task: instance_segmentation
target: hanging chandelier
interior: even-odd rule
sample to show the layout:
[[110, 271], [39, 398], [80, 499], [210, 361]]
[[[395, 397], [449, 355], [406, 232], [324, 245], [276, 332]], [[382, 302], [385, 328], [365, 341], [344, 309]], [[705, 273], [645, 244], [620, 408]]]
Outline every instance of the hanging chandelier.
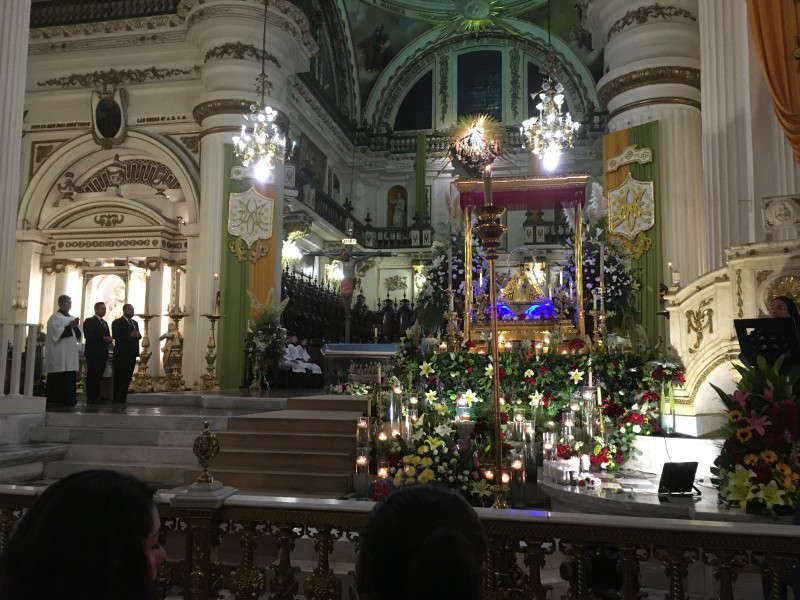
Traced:
[[538, 158], [542, 159], [544, 167], [551, 172], [556, 168], [563, 150], [574, 146], [575, 135], [581, 124], [572, 120], [570, 113], [562, 114], [562, 105], [564, 100], [563, 87], [559, 82], [555, 84], [548, 78], [543, 85], [543, 89], [538, 94], [540, 101], [536, 106], [540, 116], [535, 116], [523, 122], [520, 128], [521, 133], [525, 139], [525, 143]]
[[[551, 76], [558, 66], [557, 56], [551, 41], [550, 14], [550, 0], [547, 2], [547, 21], [548, 49], [540, 70], [546, 76], [542, 89], [538, 94], [540, 102], [535, 106], [540, 114], [522, 122], [520, 131], [532, 153], [542, 160], [545, 168], [552, 172], [557, 166], [563, 150], [574, 146], [575, 135], [581, 124], [572, 120], [570, 113], [562, 114], [562, 106], [564, 99], [562, 83], [554, 83]], [[536, 100], [536, 94], [531, 94], [532, 99]]]
[[[234, 152], [242, 161], [243, 167], [253, 167], [253, 175], [260, 181], [265, 181], [273, 167], [284, 161], [286, 146], [286, 139], [276, 122], [278, 111], [265, 104], [265, 97], [272, 86], [265, 72], [266, 50], [266, 35], [268, 2], [265, 2], [262, 38], [261, 61], [261, 71], [256, 80], [256, 102], [250, 105], [250, 113], [243, 115], [247, 122], [242, 127], [241, 134], [233, 136]], [[251, 122], [252, 126], [248, 129]]]

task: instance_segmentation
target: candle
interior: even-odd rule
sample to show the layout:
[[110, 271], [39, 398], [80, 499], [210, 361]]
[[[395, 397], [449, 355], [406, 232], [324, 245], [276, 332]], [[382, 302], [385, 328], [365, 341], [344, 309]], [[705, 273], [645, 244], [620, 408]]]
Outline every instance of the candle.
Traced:
[[602, 398], [602, 393], [600, 385], [598, 385], [597, 388], [597, 403], [598, 407], [603, 405]]
[[512, 343], [510, 342], [505, 342], [504, 347], [506, 353], [510, 353], [512, 349]]
[[453, 269], [452, 246], [448, 248], [448, 291], [452, 291]]
[[482, 291], [483, 285], [483, 274], [482, 269], [479, 274], [479, 289], [481, 289]]
[[213, 278], [214, 279], [213, 283], [212, 292], [212, 312], [214, 312], [213, 308], [218, 306], [219, 278], [219, 273], [214, 273]]
[[588, 371], [588, 386], [591, 387], [593, 386], [593, 372], [592, 368], [589, 368]]
[[365, 429], [368, 427], [367, 418], [365, 417], [360, 417], [357, 423], [358, 430], [359, 429]]
[[384, 479], [388, 478], [389, 474], [388, 469], [387, 467], [380, 467], [377, 473], [378, 477]]
[[366, 456], [358, 456], [356, 460], [357, 465], [361, 466], [362, 465], [366, 465], [368, 460]]
[[410, 405], [414, 406], [415, 405], [418, 403], [418, 397], [413, 395], [411, 397], [410, 395], [409, 401]]
[[593, 287], [592, 291], [593, 305], [593, 310], [596, 314], [597, 313], [598, 307], [598, 298], [597, 289]]
[[384, 432], [380, 432], [377, 439], [381, 442], [386, 442], [388, 439], [388, 437], [386, 433]]
[[559, 272], [559, 287], [562, 287], [563, 289], [563, 270], [562, 268]]
[[150, 276], [150, 272], [149, 269], [145, 271], [144, 280], [145, 278], [145, 292], [144, 313], [149, 315], [149, 298], [150, 284], [149, 280]]
[[599, 262], [600, 286], [602, 287], [604, 283], [605, 249], [603, 243], [600, 243]]
[[392, 437], [395, 437], [400, 435], [400, 431], [395, 429], [393, 429], [392, 432]]
[[446, 352], [447, 350], [447, 343], [446, 341], [442, 341], [439, 346], [439, 350], [442, 352]]
[[501, 475], [501, 480], [503, 484], [508, 484], [510, 480], [510, 476], [507, 472], [503, 472]]
[[487, 206], [492, 205], [492, 198], [491, 177], [492, 179], [491, 170], [491, 166], [487, 165], [484, 172], [484, 205]]
[[379, 330], [378, 326], [375, 326], [373, 330], [374, 336], [376, 338], [377, 338], [379, 334]]
[[511, 468], [515, 470], [519, 470], [523, 467], [522, 462], [520, 459], [514, 459], [511, 464]]
[[494, 479], [494, 474], [492, 470], [487, 468], [484, 475], [486, 480], [491, 481], [495, 480]]

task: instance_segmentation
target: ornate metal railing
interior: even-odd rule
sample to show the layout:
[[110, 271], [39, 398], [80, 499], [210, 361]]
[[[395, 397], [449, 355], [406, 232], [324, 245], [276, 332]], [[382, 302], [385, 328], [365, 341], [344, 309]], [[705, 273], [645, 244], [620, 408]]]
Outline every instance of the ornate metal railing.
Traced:
[[[478, 509], [489, 545], [484, 595], [485, 599], [547, 599], [549, 591], [542, 578], [543, 568], [555, 569], [562, 560], [568, 563], [566, 571], [572, 573], [567, 599], [578, 600], [595, 598], [590, 582], [593, 559], [601, 549], [612, 552], [621, 581], [618, 597], [626, 600], [641, 598], [640, 565], [662, 568], [666, 578], [666, 599], [715, 598], [722, 600], [756, 596], [733, 589], [740, 571], [760, 567], [770, 588], [768, 598], [778, 600], [786, 567], [800, 554], [800, 529], [788, 525], [655, 519], [549, 513], [538, 511]], [[163, 595], [181, 594], [184, 598], [196, 600], [214, 599], [221, 590], [231, 590], [239, 598], [258, 598], [267, 590], [271, 599], [290, 599], [301, 595], [313, 600], [347, 598], [360, 529], [367, 520], [372, 503], [351, 501], [321, 501], [233, 495], [216, 508], [178, 507], [173, 496], [161, 495], [157, 503], [163, 522], [162, 533], [171, 558], [159, 573], [158, 582]], [[32, 500], [30, 493], [0, 493], [0, 552], [4, 551], [15, 521]], [[702, 589], [687, 588], [687, 572], [694, 563], [707, 567], [709, 576], [700, 577]]]

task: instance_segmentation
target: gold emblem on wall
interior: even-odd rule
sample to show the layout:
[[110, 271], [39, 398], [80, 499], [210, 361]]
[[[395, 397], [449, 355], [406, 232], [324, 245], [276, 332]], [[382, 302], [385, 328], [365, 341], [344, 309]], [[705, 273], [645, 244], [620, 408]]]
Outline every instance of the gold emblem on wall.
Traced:
[[644, 232], [652, 228], [655, 224], [654, 187], [652, 181], [643, 182], [633, 179], [629, 173], [627, 179], [619, 186], [608, 193], [608, 213], [610, 234], [621, 239], [632, 252], [636, 260], [649, 249], [651, 242]]
[[242, 193], [230, 193], [229, 201], [228, 233], [238, 238], [229, 244], [230, 251], [236, 255], [240, 262], [247, 260], [256, 263], [258, 259], [267, 254], [268, 246], [265, 242], [273, 236], [273, 222], [274, 200], [262, 195], [251, 186], [248, 190]]
[[690, 354], [696, 352], [701, 345], [704, 337], [704, 332], [713, 333], [713, 318], [714, 310], [707, 307], [713, 302], [713, 298], [708, 298], [701, 302], [697, 311], [691, 310], [686, 311], [687, 327], [687, 333], [695, 333], [696, 337], [694, 345], [688, 351]]
[[765, 296], [765, 304], [768, 305], [771, 299], [777, 296], [787, 296], [793, 299], [796, 303], [800, 302], [800, 278], [790, 275], [776, 278], [768, 287]]

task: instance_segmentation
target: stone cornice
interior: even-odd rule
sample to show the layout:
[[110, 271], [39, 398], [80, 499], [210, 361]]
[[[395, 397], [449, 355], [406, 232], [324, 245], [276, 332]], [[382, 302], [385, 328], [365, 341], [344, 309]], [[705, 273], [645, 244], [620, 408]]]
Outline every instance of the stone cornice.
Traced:
[[36, 84], [40, 87], [80, 88], [104, 87], [110, 85], [135, 84], [156, 81], [160, 81], [176, 79], [196, 79], [201, 67], [195, 66], [189, 69], [173, 68], [160, 68], [153, 66], [145, 69], [110, 69], [106, 71], [95, 71], [83, 74], [74, 73], [68, 76], [50, 79]]
[[680, 84], [700, 89], [700, 69], [691, 67], [663, 66], [661, 67], [652, 67], [630, 72], [613, 79], [602, 85], [598, 90], [598, 97], [601, 107], [607, 107], [610, 100], [625, 92], [641, 87], [659, 84]]
[[696, 22], [698, 18], [689, 11], [685, 9], [673, 6], [663, 6], [656, 3], [655, 4], [641, 7], [635, 10], [629, 11], [621, 18], [612, 24], [607, 33], [607, 39], [609, 40], [613, 37], [629, 27], [636, 25], [642, 25], [651, 21], [660, 20], [666, 21], [671, 20], [687, 20]]
[[232, 114], [242, 115], [249, 112], [252, 101], [244, 99], [218, 99], [200, 103], [194, 107], [192, 113], [195, 120], [202, 125], [203, 120], [211, 116], [219, 115]]
[[268, 52], [263, 51], [250, 44], [244, 44], [239, 41], [234, 43], [226, 43], [210, 49], [206, 54], [204, 58], [204, 64], [212, 60], [230, 59], [237, 60], [244, 60], [248, 57], [260, 63], [262, 59], [272, 63], [280, 70], [281, 65], [277, 58]]
[[609, 121], [619, 115], [628, 111], [646, 106], [667, 105], [682, 105], [697, 109], [699, 111], [701, 108], [701, 102], [687, 98], [673, 97], [654, 97], [626, 104], [617, 108], [613, 111], [609, 113], [608, 118]]

